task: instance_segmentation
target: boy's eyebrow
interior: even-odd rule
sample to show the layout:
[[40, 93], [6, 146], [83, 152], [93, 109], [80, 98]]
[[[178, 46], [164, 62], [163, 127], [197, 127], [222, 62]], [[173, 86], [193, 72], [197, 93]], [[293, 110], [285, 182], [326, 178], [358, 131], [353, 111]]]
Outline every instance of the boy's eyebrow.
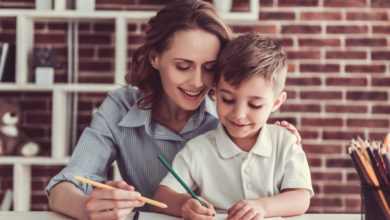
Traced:
[[[251, 96], [248, 98], [253, 99], [263, 100], [265, 98], [258, 96]], [[233, 95], [233, 93], [228, 90], [224, 89], [220, 89], [220, 93], [221, 92], [227, 93]]]

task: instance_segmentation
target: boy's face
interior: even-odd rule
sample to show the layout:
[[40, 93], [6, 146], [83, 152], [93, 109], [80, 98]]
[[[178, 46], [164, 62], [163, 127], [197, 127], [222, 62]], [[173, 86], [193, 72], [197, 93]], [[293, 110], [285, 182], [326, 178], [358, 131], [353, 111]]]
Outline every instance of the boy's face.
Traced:
[[283, 92], [276, 97], [269, 82], [260, 76], [254, 76], [244, 82], [237, 88], [235, 88], [225, 81], [223, 77], [219, 80], [216, 91], [217, 99], [217, 112], [220, 120], [232, 140], [236, 143], [239, 141], [246, 141], [243, 139], [252, 139], [256, 140], [260, 130], [266, 122], [271, 112], [276, 111], [284, 101], [287, 93]]

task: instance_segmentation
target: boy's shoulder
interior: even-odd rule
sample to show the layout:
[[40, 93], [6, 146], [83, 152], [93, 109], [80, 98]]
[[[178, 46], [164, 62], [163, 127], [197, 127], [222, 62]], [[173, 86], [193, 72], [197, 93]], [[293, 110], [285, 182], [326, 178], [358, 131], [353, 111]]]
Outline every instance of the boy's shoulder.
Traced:
[[284, 127], [272, 124], [266, 124], [269, 134], [272, 140], [278, 140], [278, 142], [283, 141], [284, 143], [289, 142], [295, 142], [296, 140], [296, 136], [286, 128]]
[[217, 134], [217, 129], [216, 129], [209, 131], [194, 138], [193, 138], [186, 143], [186, 148], [189, 148], [187, 149], [191, 150], [194, 148], [196, 148], [196, 152], [197, 151], [203, 148], [208, 148], [211, 146], [215, 146], [215, 138]]

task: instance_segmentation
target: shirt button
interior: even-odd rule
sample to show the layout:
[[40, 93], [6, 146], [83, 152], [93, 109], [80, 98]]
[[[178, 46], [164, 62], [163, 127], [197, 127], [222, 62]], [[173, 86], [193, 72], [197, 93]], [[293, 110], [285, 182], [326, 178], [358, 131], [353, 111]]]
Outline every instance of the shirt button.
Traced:
[[253, 188], [254, 187], [250, 184], [248, 184], [247, 187], [248, 190], [252, 190]]

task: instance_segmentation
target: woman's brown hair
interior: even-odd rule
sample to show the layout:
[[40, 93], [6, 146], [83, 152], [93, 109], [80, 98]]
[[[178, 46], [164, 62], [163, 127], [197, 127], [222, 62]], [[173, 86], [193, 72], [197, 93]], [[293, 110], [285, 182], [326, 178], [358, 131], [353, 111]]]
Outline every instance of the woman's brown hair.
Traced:
[[172, 37], [176, 32], [186, 30], [195, 29], [199, 28], [215, 35], [220, 39], [221, 50], [230, 38], [230, 30], [222, 21], [217, 14], [213, 5], [207, 2], [200, 0], [177, 0], [168, 4], [157, 13], [157, 15], [151, 18], [148, 23], [150, 27], [146, 33], [145, 43], [135, 51], [132, 57], [132, 64], [130, 69], [125, 78], [127, 83], [138, 88], [141, 92], [142, 96], [138, 101], [137, 105], [142, 109], [147, 109], [152, 107], [153, 103], [155, 103], [163, 92], [160, 76], [157, 70], [152, 67], [149, 61], [149, 53], [153, 50], [161, 53], [169, 49]]

